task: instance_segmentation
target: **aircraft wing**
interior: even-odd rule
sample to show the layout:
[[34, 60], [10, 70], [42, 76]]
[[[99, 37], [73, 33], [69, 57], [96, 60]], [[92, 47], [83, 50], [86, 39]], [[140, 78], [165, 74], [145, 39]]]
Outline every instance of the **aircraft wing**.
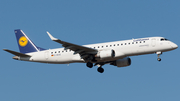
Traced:
[[55, 38], [48, 32], [47, 33], [51, 39], [52, 40], [61, 44], [62, 44], [63, 47], [65, 47], [65, 49], [69, 49], [74, 51], [76, 55], [76, 53], [79, 53], [80, 55], [85, 54], [95, 54], [99, 51], [98, 50], [83, 46], [78, 45], [71, 43], [63, 41], [59, 39]]

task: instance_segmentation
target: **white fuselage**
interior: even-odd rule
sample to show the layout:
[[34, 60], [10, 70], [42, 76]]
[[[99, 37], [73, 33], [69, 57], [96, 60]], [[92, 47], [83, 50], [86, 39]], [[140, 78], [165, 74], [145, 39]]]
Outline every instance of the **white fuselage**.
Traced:
[[[96, 49], [99, 51], [111, 49], [115, 50], [115, 54], [120, 54], [116, 57], [110, 58], [107, 60], [103, 60], [99, 59], [97, 62], [109, 61], [113, 61], [119, 59], [121, 59], [125, 57], [139, 55], [156, 53], [157, 52], [164, 52], [172, 50], [177, 48], [177, 45], [172, 42], [168, 40], [160, 40], [164, 37], [149, 37], [147, 38], [133, 39], [129, 40], [119, 41], [103, 43], [93, 44], [87, 45], [83, 45], [83, 46]], [[67, 64], [77, 62], [81, 62], [81, 63], [85, 62], [77, 52], [77, 54], [73, 51], [68, 49], [66, 50], [63, 48], [59, 48], [55, 49], [51, 49], [37, 52], [29, 53], [27, 54], [32, 56], [33, 57], [26, 58], [20, 57], [20, 60], [37, 62], [48, 63], [63, 64]]]

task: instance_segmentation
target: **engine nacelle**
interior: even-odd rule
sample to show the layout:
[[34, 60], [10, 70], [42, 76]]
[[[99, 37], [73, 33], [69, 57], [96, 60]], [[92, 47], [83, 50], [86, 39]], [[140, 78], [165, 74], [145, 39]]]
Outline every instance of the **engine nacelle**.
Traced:
[[120, 59], [113, 62], [110, 64], [118, 67], [123, 67], [131, 65], [131, 59], [129, 58], [122, 58], [124, 59]]
[[112, 58], [116, 55], [115, 54], [114, 50], [110, 49], [112, 50], [105, 50], [99, 51], [97, 55], [95, 56], [98, 57], [101, 59], [105, 59]]

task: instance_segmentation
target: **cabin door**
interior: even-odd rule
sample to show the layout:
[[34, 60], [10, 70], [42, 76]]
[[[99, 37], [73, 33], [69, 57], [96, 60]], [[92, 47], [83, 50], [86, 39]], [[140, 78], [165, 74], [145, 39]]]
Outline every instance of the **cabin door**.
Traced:
[[45, 51], [45, 59], [48, 60], [49, 56], [49, 51]]
[[151, 43], [152, 47], [155, 47], [156, 45], [156, 39], [154, 38], [152, 38]]

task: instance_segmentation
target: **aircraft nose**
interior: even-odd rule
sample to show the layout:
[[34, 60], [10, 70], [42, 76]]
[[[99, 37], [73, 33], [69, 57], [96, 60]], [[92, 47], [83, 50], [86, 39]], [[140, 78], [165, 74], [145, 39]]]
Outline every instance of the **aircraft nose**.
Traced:
[[174, 43], [171, 43], [172, 48], [174, 49], [178, 48], [178, 45]]

